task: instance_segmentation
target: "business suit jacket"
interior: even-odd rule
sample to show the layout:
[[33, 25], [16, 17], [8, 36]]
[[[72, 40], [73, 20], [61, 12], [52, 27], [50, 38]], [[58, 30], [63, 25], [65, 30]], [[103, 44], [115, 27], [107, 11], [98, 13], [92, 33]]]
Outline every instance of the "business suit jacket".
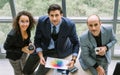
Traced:
[[17, 30], [12, 29], [8, 34], [5, 42], [4, 43], [4, 48], [6, 51], [6, 58], [8, 58], [14, 60], [20, 59], [23, 53], [22, 51], [22, 47], [27, 46], [28, 46], [28, 45], [30, 42], [30, 32], [28, 32], [28, 38], [27, 39], [23, 41], [21, 33], [16, 31]]
[[[79, 43], [78, 38], [76, 32], [75, 24], [69, 20], [70, 19], [64, 18], [62, 16], [62, 23], [61, 23], [59, 32], [57, 41], [55, 42], [57, 42], [57, 46], [55, 48], [56, 52], [57, 50], [58, 56], [59, 57], [65, 57], [71, 54], [72, 53], [78, 53], [79, 49]], [[36, 48], [41, 47], [43, 51], [48, 50], [48, 48], [51, 38], [51, 25], [50, 20], [48, 16], [43, 16], [39, 18], [37, 28], [36, 27], [35, 42], [34, 40]]]
[[[96, 59], [95, 49], [97, 46], [97, 44], [94, 37], [92, 36], [91, 32], [89, 32], [88, 30], [80, 36], [81, 51], [80, 57], [79, 60], [81, 65], [84, 70], [88, 69], [89, 67], [95, 65], [96, 61], [97, 57]], [[106, 52], [105, 57], [107, 58], [107, 62], [110, 63], [111, 59], [111, 53], [110, 48], [113, 47], [116, 42], [116, 39], [111, 26], [108, 26], [104, 27], [106, 26], [101, 26], [101, 36], [102, 46], [107, 46], [108, 47], [108, 51]]]

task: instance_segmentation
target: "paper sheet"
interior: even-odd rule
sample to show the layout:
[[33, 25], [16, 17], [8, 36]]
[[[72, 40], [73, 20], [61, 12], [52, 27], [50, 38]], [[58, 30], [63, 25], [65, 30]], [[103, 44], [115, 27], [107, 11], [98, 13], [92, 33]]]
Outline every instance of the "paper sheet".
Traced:
[[45, 67], [49, 68], [60, 69], [68, 69], [67, 63], [68, 65], [68, 60], [56, 58], [48, 57], [47, 58], [46, 62]]

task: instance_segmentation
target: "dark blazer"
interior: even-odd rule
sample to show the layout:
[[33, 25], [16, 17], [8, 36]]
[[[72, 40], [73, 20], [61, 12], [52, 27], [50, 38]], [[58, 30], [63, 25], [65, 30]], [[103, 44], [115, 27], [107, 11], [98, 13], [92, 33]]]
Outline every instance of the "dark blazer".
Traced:
[[[73, 22], [66, 18], [62, 17], [62, 21], [59, 32], [57, 41], [57, 45], [55, 49], [56, 49], [59, 57], [65, 57], [71, 54], [72, 53], [78, 53], [79, 49], [79, 43], [78, 38], [76, 32], [75, 24]], [[36, 48], [40, 47], [44, 50], [43, 51], [47, 50], [48, 47], [51, 39], [51, 26], [50, 21], [48, 16], [43, 16], [39, 18], [37, 28], [36, 27], [35, 41], [34, 41]]]
[[20, 59], [23, 53], [21, 49], [23, 48], [21, 47], [27, 46], [29, 44], [30, 40], [30, 31], [28, 34], [28, 38], [25, 40], [22, 39], [21, 33], [17, 33], [15, 29], [14, 31], [13, 28], [8, 34], [6, 40], [4, 44], [4, 48], [6, 51], [6, 58], [8, 58], [14, 60]]

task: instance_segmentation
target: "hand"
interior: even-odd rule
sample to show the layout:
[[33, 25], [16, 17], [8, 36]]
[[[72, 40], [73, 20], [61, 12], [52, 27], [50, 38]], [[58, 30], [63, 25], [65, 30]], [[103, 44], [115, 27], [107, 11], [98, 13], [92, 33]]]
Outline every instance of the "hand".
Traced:
[[46, 61], [45, 63], [45, 60], [43, 56], [43, 53], [42, 52], [38, 52], [38, 55], [40, 59], [40, 63], [41, 65], [45, 65]]
[[106, 46], [102, 46], [104, 47], [100, 47], [100, 49], [98, 53], [98, 55], [103, 56], [105, 55], [107, 50]]
[[35, 51], [33, 50], [30, 51], [28, 48], [28, 46], [26, 46], [22, 48], [22, 50], [24, 53], [31, 54]]
[[98, 75], [105, 75], [105, 73], [104, 69], [100, 66], [99, 66], [96, 68]]
[[28, 54], [32, 54], [34, 51], [35, 50], [31, 50], [31, 52], [29, 49]]
[[40, 63], [41, 65], [45, 65], [46, 62], [45, 61], [44, 57], [40, 57]]
[[31, 50], [35, 50], [35, 48], [34, 44], [30, 43], [29, 42], [28, 49]]
[[74, 67], [75, 62], [73, 61], [71, 61], [67, 64], [68, 68], [70, 68]]

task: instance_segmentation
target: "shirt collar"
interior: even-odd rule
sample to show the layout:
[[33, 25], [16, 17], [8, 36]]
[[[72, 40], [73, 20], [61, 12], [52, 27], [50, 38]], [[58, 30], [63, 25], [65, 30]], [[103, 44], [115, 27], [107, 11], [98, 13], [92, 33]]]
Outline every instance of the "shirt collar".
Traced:
[[[56, 25], [56, 29], [58, 29], [60, 26], [62, 22], [62, 21], [61, 19], [58, 25]], [[51, 22], [51, 28], [54, 26]]]
[[102, 37], [101, 36], [101, 31], [98, 36], [94, 36], [93, 34], [93, 37], [98, 38]]

